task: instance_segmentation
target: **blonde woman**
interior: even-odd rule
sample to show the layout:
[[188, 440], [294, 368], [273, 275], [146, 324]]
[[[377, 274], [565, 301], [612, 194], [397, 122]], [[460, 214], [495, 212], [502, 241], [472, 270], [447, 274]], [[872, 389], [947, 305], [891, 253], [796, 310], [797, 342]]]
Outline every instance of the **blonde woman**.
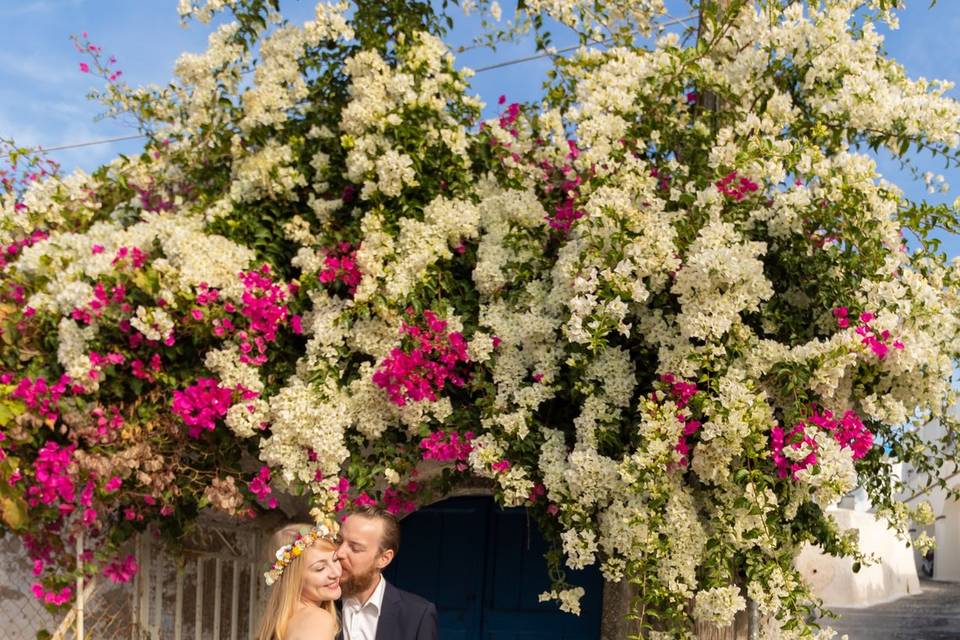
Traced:
[[340, 579], [342, 574], [340, 563], [336, 556], [337, 538], [329, 525], [296, 524], [283, 527], [272, 536], [270, 542], [270, 556], [273, 561], [271, 569], [264, 574], [271, 591], [260, 625], [257, 640], [335, 640], [340, 628], [334, 602], [341, 597]]

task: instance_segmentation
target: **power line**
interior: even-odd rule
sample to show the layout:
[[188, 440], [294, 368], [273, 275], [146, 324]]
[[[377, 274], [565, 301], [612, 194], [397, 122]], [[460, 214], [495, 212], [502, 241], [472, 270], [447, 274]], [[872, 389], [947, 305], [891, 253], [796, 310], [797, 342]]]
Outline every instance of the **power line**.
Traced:
[[69, 144], [46, 148], [42, 147], [38, 147], [39, 150], [46, 152], [65, 150], [95, 145], [117, 142], [143, 138], [147, 137], [146, 134], [134, 134], [136, 135], [131, 135], [91, 141], [78, 143]]
[[[473, 69], [474, 73], [479, 73], [487, 71], [554, 56], [564, 53], [568, 53], [579, 49], [582, 45], [577, 45], [568, 47], [549, 52], [523, 57]], [[696, 17], [695, 13], [683, 18], [676, 18], [659, 24], [659, 26], [663, 27], [686, 23], [689, 20]], [[602, 41], [594, 41], [594, 44], [604, 46], [613, 42], [614, 38], [609, 38]]]
[[[457, 54], [465, 53], [480, 48], [484, 48], [490, 45], [475, 40], [473, 44], [467, 45], [463, 45], [451, 50], [452, 53]], [[683, 18], [671, 18], [664, 22], [657, 24], [661, 29], [668, 26], [673, 26], [679, 24], [683, 24], [690, 20], [698, 17], [697, 14], [691, 14]], [[602, 44], [607, 41], [592, 41], [596, 44]], [[567, 51], [572, 50], [570, 47], [561, 51]]]
[[[475, 74], [541, 59], [551, 57], [578, 50], [582, 45], [575, 45], [554, 51], [523, 57], [473, 69]], [[131, 140], [146, 138], [146, 134], [129, 135], [49, 147], [37, 146], [38, 150], [44, 152], [60, 151]], [[658, 25], [662, 27], [683, 24], [697, 16], [692, 13], [689, 17], [671, 19]], [[613, 42], [612, 38], [601, 41], [594, 41], [596, 45], [604, 46]]]

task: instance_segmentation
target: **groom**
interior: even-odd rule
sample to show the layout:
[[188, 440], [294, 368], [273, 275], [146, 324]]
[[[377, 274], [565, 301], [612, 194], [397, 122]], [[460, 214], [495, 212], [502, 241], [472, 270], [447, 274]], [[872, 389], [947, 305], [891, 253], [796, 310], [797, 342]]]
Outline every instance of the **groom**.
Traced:
[[379, 507], [369, 506], [352, 511], [340, 529], [342, 540], [336, 555], [340, 559], [343, 572], [342, 583], [342, 630], [337, 640], [437, 640], [437, 613], [434, 605], [420, 597], [396, 588], [384, 579], [381, 572], [392, 561], [399, 549], [400, 531], [398, 520], [394, 515]]

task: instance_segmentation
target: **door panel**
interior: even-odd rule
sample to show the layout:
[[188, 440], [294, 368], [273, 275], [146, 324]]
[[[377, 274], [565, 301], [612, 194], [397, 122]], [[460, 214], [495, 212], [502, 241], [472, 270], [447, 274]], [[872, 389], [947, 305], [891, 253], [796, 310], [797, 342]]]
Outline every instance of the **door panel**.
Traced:
[[536, 526], [523, 509], [499, 509], [488, 496], [449, 499], [418, 511], [403, 520], [400, 553], [385, 573], [388, 580], [399, 587], [425, 597], [437, 605], [439, 617], [439, 635], [442, 640], [599, 640], [602, 580], [596, 566], [581, 572], [567, 571], [568, 581], [587, 589], [580, 617], [560, 612], [555, 602], [539, 603], [538, 594], [549, 589], [544, 553], [546, 545]]
[[556, 602], [539, 602], [539, 594], [550, 588], [544, 556], [546, 545], [534, 522], [523, 509], [501, 509], [493, 507], [491, 517], [491, 534], [489, 540], [487, 589], [483, 614], [483, 627], [487, 640], [588, 640], [599, 637], [603, 580], [595, 566], [583, 571], [566, 570], [567, 579], [571, 584], [584, 587], [587, 593], [581, 603], [582, 612], [579, 617], [559, 611]]
[[481, 599], [486, 548], [486, 522], [490, 507], [468, 499], [446, 500], [416, 513], [402, 520], [402, 530], [400, 552], [384, 573], [388, 581], [405, 590], [418, 594], [434, 603], [438, 610], [438, 629], [440, 638], [454, 640], [479, 640], [481, 621]]

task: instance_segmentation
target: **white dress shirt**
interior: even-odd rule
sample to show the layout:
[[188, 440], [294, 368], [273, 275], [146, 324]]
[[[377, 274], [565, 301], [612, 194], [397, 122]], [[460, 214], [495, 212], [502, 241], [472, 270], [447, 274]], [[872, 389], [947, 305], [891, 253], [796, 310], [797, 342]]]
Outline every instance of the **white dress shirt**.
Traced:
[[344, 640], [375, 640], [380, 613], [384, 596], [386, 580], [380, 575], [378, 584], [371, 596], [362, 606], [358, 599], [352, 597], [344, 599], [342, 610], [343, 616], [343, 626]]

